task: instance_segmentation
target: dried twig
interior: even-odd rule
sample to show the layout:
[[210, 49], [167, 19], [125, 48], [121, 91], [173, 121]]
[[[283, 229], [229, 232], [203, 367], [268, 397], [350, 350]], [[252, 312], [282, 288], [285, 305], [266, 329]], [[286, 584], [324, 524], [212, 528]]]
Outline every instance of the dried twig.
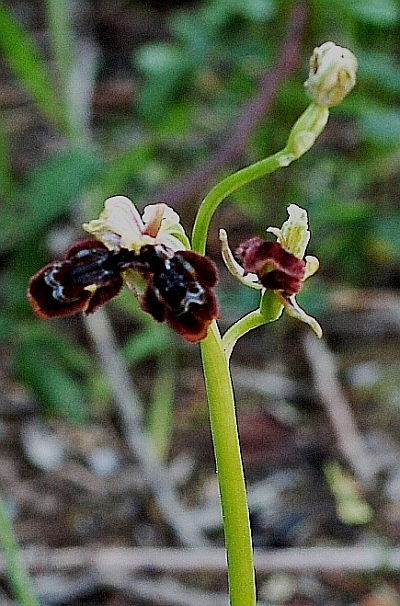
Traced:
[[[51, 571], [66, 572], [86, 567], [101, 578], [126, 573], [137, 573], [151, 570], [170, 573], [213, 573], [218, 574], [226, 572], [226, 551], [222, 548], [196, 548], [184, 549], [162, 548], [99, 548], [72, 547], [63, 549], [55, 549], [35, 548], [23, 550], [21, 556], [26, 566], [37, 574]], [[268, 573], [276, 571], [322, 571], [363, 572], [381, 570], [400, 572], [400, 549], [366, 544], [353, 547], [311, 547], [270, 550], [255, 550], [255, 565], [258, 573]], [[4, 571], [5, 567], [4, 559], [0, 557], [0, 572]]]
[[121, 355], [117, 345], [105, 309], [100, 309], [94, 314], [86, 318], [86, 325], [105, 376], [108, 378], [120, 416], [126, 441], [139, 464], [143, 474], [157, 500], [158, 505], [166, 520], [175, 531], [183, 545], [192, 547], [208, 544], [196, 522], [195, 515], [183, 507], [176, 494], [167, 470], [158, 462], [151, 444], [143, 427], [142, 405], [135, 388], [129, 376], [129, 371]]
[[313, 334], [306, 332], [304, 340], [305, 351], [312, 368], [316, 390], [320, 397], [330, 420], [337, 439], [338, 446], [359, 480], [367, 486], [370, 486], [376, 471], [376, 466], [359, 432], [349, 404], [345, 398], [337, 377], [335, 362], [331, 353], [323, 340], [318, 340]]
[[106, 580], [106, 584], [112, 587], [135, 599], [148, 600], [160, 605], [165, 604], [169, 606], [229, 606], [229, 600], [226, 594], [210, 592], [189, 586], [170, 578], [157, 578], [153, 579], [126, 575], [124, 578], [115, 582]]

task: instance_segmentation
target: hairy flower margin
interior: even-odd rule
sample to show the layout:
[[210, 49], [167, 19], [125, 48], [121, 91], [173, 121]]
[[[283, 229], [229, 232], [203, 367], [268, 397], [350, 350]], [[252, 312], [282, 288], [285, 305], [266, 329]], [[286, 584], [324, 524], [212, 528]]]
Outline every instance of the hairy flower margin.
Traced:
[[63, 259], [48, 264], [33, 276], [29, 283], [27, 297], [34, 311], [39, 317], [46, 318], [68, 316], [80, 311], [89, 314], [118, 294], [125, 283], [138, 299], [142, 308], [160, 322], [166, 322], [189, 342], [196, 342], [205, 338], [211, 322], [218, 317], [218, 304], [212, 289], [217, 283], [217, 273], [215, 265], [207, 258], [189, 249], [190, 244], [176, 212], [164, 204], [148, 205], [141, 216], [132, 202], [124, 196], [116, 196], [106, 200], [104, 209], [98, 218], [82, 225], [92, 238], [75, 243], [67, 250]]
[[[230, 273], [244, 285], [261, 290], [266, 289], [274, 292], [289, 315], [309, 325], [318, 337], [322, 337], [322, 330], [318, 322], [297, 305], [295, 296], [302, 288], [305, 280], [316, 272], [319, 266], [318, 258], [311, 256], [304, 256], [310, 237], [307, 212], [294, 204], [288, 206], [288, 220], [284, 222], [281, 228], [270, 227], [266, 230], [276, 236], [276, 241], [267, 241], [257, 237], [248, 240], [240, 244], [234, 256], [229, 246], [226, 231], [220, 229], [220, 236], [222, 256]], [[241, 263], [236, 262], [235, 256]]]

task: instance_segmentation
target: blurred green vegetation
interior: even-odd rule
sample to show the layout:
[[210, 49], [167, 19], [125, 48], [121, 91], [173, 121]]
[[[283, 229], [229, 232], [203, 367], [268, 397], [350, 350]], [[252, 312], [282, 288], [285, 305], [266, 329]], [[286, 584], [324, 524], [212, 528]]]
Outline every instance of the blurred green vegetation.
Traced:
[[[233, 125], [242, 106], [256, 93], [258, 82], [273, 67], [284, 38], [292, 2], [268, 0], [207, 0], [158, 14], [149, 8], [149, 19], [163, 19], [167, 36], [140, 44], [131, 52], [131, 68], [139, 84], [131, 106], [124, 114], [105, 116], [94, 123], [90, 119], [91, 105], [83, 94], [79, 108], [71, 102], [70, 85], [75, 68], [76, 34], [64, 0], [47, 0], [43, 5], [46, 24], [46, 52], [14, 12], [12, 3], [0, 2], [0, 54], [14, 83], [23, 89], [58, 143], [22, 175], [13, 166], [12, 133], [4, 108], [0, 120], [1, 269], [0, 314], [1, 347], [11, 353], [15, 371], [48, 414], [62, 414], [80, 422], [90, 417], [89, 402], [107, 397], [107, 388], [99, 395], [99, 373], [88, 354], [84, 340], [74, 336], [67, 321], [48, 323], [35, 319], [24, 296], [29, 277], [53, 257], [48, 245], [55, 233], [67, 225], [79, 239], [79, 222], [95, 217], [107, 196], [123, 192], [140, 205], [151, 202], [158, 189], [210, 157]], [[358, 287], [395, 285], [400, 257], [400, 208], [397, 200], [400, 187], [400, 2], [396, 0], [310, 0], [307, 4], [309, 12], [301, 52], [304, 57], [302, 68], [286, 81], [277, 93], [272, 110], [247, 143], [241, 161], [245, 165], [282, 148], [291, 126], [308, 102], [302, 86], [308, 72], [308, 60], [314, 47], [329, 39], [350, 48], [359, 59], [358, 85], [347, 100], [332, 111], [328, 127], [312, 151], [290, 167], [236, 193], [231, 202], [232, 212], [251, 221], [260, 235], [268, 225], [280, 225], [286, 216], [285, 207], [294, 202], [308, 209], [313, 236], [310, 251], [321, 259], [321, 272], [307, 287], [307, 299], [316, 298], [323, 314], [324, 293], [342, 283]], [[170, 338], [140, 312], [131, 298], [123, 296], [112, 305], [126, 323], [137, 327], [124, 336], [124, 351], [130, 365], [155, 358], [159, 368]], [[245, 312], [249, 297], [239, 291], [236, 299], [232, 290], [229, 305]], [[79, 327], [79, 320], [72, 320], [72, 326]], [[92, 76], [95, 85], [97, 67]]]

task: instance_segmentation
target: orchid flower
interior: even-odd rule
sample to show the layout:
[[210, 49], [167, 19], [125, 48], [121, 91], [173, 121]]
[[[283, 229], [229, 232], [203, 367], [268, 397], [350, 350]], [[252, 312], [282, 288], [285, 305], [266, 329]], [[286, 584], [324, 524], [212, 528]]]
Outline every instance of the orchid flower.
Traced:
[[35, 313], [42, 318], [68, 316], [77, 312], [91, 313], [118, 294], [125, 283], [138, 299], [143, 310], [149, 313], [159, 322], [165, 321], [189, 342], [196, 342], [206, 337], [209, 325], [218, 315], [218, 305], [212, 289], [218, 280], [215, 266], [209, 259], [189, 249], [190, 244], [176, 212], [165, 204], [148, 205], [141, 216], [132, 202], [124, 196], [116, 196], [106, 200], [104, 209], [98, 218], [82, 225], [92, 238], [72, 244], [62, 260], [49, 263], [31, 278], [28, 289], [28, 299]]
[[296, 205], [292, 203], [288, 208], [289, 219], [283, 223], [282, 228], [270, 227], [266, 230], [276, 236], [276, 241], [267, 241], [257, 237], [252, 238], [240, 244], [235, 255], [242, 264], [238, 263], [229, 246], [225, 230], [221, 230], [220, 237], [224, 262], [232, 275], [245, 285], [260, 290], [272, 290], [275, 294], [289, 315], [309, 325], [320, 338], [322, 334], [322, 330], [318, 322], [299, 307], [296, 301], [296, 295], [302, 288], [305, 280], [316, 272], [319, 266], [318, 258], [311, 256], [304, 256], [310, 237], [308, 226], [307, 212]]

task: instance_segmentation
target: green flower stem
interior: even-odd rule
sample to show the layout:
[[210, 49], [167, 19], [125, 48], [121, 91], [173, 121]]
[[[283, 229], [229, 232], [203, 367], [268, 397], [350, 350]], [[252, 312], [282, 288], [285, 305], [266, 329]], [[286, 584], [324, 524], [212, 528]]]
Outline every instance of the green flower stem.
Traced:
[[255, 606], [256, 602], [255, 576], [254, 572], [253, 553], [245, 485], [237, 428], [234, 396], [229, 368], [222, 345], [218, 328], [215, 322], [209, 328], [207, 339], [201, 342], [201, 350], [209, 408], [210, 422], [213, 440], [224, 523], [225, 542], [227, 554], [229, 589], [231, 606]]
[[[207, 339], [201, 342], [202, 361], [208, 400], [210, 420], [219, 485], [224, 524], [225, 541], [227, 553], [229, 588], [231, 606], [256, 606], [256, 593], [251, 534], [245, 484], [238, 435], [233, 391], [228, 361], [216, 323], [209, 328]], [[220, 203], [235, 190], [244, 185], [289, 164], [302, 155], [310, 148], [325, 126], [329, 115], [329, 109], [311, 103], [292, 128], [284, 149], [269, 157], [242, 169], [224, 179], [213, 188], [203, 201], [198, 211], [193, 230], [192, 239], [193, 250], [204, 255], [211, 220]], [[268, 314], [277, 313], [276, 305], [270, 300], [270, 312], [263, 296], [259, 313], [249, 314], [225, 340], [225, 344], [229, 352], [238, 338], [252, 328], [268, 321]]]
[[205, 253], [206, 244], [209, 227], [212, 217], [221, 202], [237, 189], [246, 184], [269, 173], [273, 172], [281, 167], [280, 161], [282, 154], [282, 150], [274, 155], [242, 169], [224, 179], [214, 187], [204, 199], [197, 214], [193, 229], [192, 240], [192, 245], [193, 249], [201, 254]]
[[259, 309], [257, 309], [247, 314], [235, 323], [227, 330], [223, 336], [222, 341], [223, 346], [226, 358], [229, 360], [234, 346], [239, 338], [243, 336], [248, 332], [264, 324], [265, 320]]
[[280, 151], [266, 158], [246, 167], [227, 177], [215, 186], [204, 199], [200, 207], [193, 227], [192, 242], [193, 249], [201, 254], [205, 253], [209, 227], [213, 215], [221, 202], [234, 191], [256, 179], [271, 173], [280, 168], [285, 167], [308, 151], [324, 128], [329, 116], [329, 110], [324, 107], [311, 103], [296, 122], [289, 135], [286, 146]]
[[262, 295], [260, 308], [249, 313], [243, 317], [230, 327], [225, 333], [222, 339], [222, 345], [224, 349], [226, 358], [229, 361], [233, 348], [239, 339], [251, 330], [270, 322], [277, 320], [281, 315], [283, 310], [283, 306], [280, 300], [278, 299], [273, 291], [265, 290]]
[[0, 498], [0, 545], [4, 553], [7, 568], [8, 576], [14, 595], [16, 602], [21, 606], [40, 606], [40, 603], [36, 597], [30, 578], [21, 560], [17, 542], [6, 509], [4, 501]]

